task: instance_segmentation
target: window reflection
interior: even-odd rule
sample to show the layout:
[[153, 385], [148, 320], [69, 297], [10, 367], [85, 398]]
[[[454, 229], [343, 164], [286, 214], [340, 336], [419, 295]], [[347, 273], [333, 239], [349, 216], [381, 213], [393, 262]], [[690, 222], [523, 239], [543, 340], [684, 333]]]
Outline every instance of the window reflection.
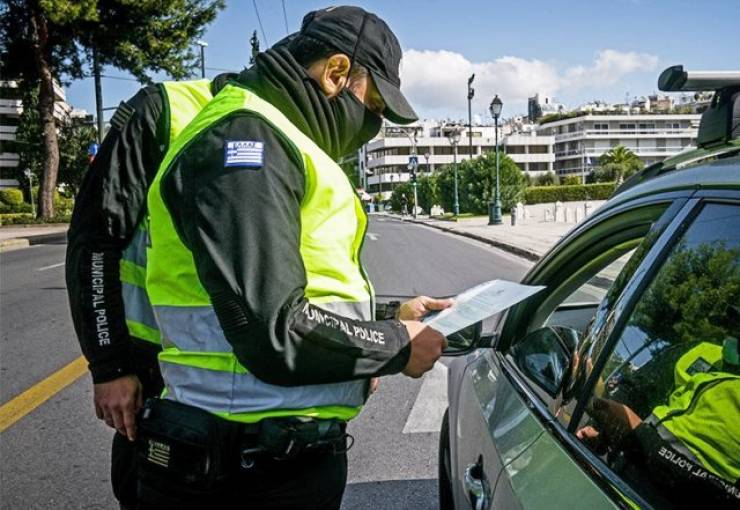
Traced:
[[737, 484], [740, 473], [740, 358], [737, 345], [740, 337], [740, 207], [726, 204], [713, 204], [705, 207], [673, 249], [633, 310], [617, 344], [605, 366], [577, 435], [640, 492], [659, 503], [680, 507], [692, 504], [740, 505], [740, 489]]

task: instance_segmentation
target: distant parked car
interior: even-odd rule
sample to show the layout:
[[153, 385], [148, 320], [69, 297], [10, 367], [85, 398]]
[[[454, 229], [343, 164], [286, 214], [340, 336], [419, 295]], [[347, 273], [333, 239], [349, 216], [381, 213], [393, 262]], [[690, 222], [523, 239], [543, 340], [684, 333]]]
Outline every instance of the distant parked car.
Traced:
[[[740, 73], [688, 73], [677, 67], [666, 70], [659, 79], [662, 90], [718, 90], [711, 108], [703, 114], [696, 149], [650, 167], [626, 181], [606, 204], [561, 240], [523, 279], [524, 284], [543, 285], [547, 288], [498, 317], [492, 335], [457, 335], [447, 353], [459, 355], [449, 367], [449, 407], [441, 427], [439, 459], [440, 505], [442, 509], [529, 509], [674, 508], [740, 508], [740, 375], [738, 357], [740, 294]], [[641, 424], [649, 423], [670, 448], [651, 447], [637, 431]], [[669, 421], [700, 414], [702, 427], [677, 432]], [[705, 396], [723, 384], [725, 400], [706, 401]], [[722, 380], [701, 386], [702, 377]]]

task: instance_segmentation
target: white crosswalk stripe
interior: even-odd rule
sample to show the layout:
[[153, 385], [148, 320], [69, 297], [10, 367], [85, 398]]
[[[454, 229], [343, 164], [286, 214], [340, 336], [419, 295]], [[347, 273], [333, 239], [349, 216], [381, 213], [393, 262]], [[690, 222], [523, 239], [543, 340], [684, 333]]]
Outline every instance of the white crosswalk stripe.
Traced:
[[448, 368], [441, 363], [437, 362], [432, 370], [426, 373], [413, 407], [404, 426], [403, 433], [439, 432], [443, 416], [448, 404], [447, 399], [447, 384]]

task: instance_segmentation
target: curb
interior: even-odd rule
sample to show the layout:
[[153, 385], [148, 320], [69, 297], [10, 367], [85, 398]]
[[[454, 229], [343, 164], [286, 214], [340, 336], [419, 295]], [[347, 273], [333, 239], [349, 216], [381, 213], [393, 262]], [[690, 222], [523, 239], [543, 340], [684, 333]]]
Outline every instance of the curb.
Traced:
[[29, 247], [30, 245], [29, 239], [23, 238], [11, 238], [0, 241], [0, 253], [7, 252]]
[[421, 225], [439, 230], [456, 235], [476, 240], [508, 252], [528, 260], [535, 262], [539, 261], [543, 256], [533, 251], [510, 244], [488, 238], [475, 234], [441, 226], [413, 219], [399, 218], [403, 221]]
[[43, 244], [62, 244], [66, 242], [67, 238], [67, 231], [25, 237], [23, 238], [11, 238], [0, 241], [0, 252], [6, 252], [29, 247], [34, 245]]

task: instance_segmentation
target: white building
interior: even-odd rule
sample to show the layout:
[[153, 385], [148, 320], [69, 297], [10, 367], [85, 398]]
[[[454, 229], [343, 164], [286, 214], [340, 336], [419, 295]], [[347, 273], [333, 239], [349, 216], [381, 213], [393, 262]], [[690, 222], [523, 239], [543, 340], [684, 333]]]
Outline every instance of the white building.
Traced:
[[595, 114], [589, 113], [577, 117], [547, 122], [538, 126], [536, 135], [554, 137], [554, 170], [561, 175], [587, 175], [598, 163], [598, 158], [610, 149], [620, 145], [625, 146], [633, 152], [644, 162], [646, 166], [663, 160], [695, 145], [700, 118], [698, 114]]
[[[15, 178], [19, 161], [16, 145], [16, 134], [23, 108], [21, 92], [18, 81], [0, 81], [0, 187], [16, 187], [20, 184]], [[68, 118], [71, 108], [67, 103], [64, 91], [55, 81], [54, 86], [55, 99], [54, 110], [54, 116], [59, 120]]]
[[[425, 120], [403, 127], [388, 124], [384, 124], [378, 136], [366, 144], [360, 151], [359, 164], [362, 185], [366, 192], [383, 200], [388, 199], [395, 185], [410, 180], [409, 160], [415, 142], [419, 175], [437, 171], [443, 166], [453, 164], [453, 147], [448, 137], [452, 129], [462, 129], [457, 149], [457, 161], [466, 160], [472, 157], [495, 151], [495, 130], [493, 126], [472, 126], [472, 138], [468, 137], [467, 126]], [[553, 136], [538, 136], [536, 132], [506, 135], [508, 128], [499, 125], [499, 141], [501, 150], [509, 155], [523, 171], [538, 174], [554, 170]]]

